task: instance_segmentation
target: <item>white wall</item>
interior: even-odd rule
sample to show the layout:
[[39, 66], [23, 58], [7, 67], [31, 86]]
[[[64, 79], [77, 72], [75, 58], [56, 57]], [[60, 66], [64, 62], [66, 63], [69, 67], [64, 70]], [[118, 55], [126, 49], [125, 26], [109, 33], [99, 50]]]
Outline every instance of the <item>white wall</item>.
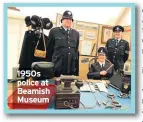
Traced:
[[18, 12], [14, 12], [10, 10], [8, 12], [8, 76], [9, 80], [11, 78], [13, 78], [13, 74], [12, 73], [13, 68], [14, 68], [18, 67], [19, 56], [21, 48], [22, 42], [24, 36], [24, 32], [26, 29], [24, 21], [24, 18], [21, 16], [20, 15]]

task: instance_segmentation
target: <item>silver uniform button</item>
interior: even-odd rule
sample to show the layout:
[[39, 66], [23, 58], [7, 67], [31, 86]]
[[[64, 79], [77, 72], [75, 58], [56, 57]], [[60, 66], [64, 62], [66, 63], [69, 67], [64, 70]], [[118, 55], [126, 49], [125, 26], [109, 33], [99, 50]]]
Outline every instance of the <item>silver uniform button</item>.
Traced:
[[71, 54], [69, 53], [68, 53], [69, 55]]
[[69, 47], [68, 47], [69, 49], [71, 48]]

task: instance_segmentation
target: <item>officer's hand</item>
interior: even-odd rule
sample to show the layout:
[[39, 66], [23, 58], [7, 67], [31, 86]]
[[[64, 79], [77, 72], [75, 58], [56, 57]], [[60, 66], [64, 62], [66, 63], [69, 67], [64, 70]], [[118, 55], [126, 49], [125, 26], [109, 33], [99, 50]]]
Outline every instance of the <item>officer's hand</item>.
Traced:
[[102, 71], [101, 70], [100, 75], [106, 75], [108, 73], [106, 71]]

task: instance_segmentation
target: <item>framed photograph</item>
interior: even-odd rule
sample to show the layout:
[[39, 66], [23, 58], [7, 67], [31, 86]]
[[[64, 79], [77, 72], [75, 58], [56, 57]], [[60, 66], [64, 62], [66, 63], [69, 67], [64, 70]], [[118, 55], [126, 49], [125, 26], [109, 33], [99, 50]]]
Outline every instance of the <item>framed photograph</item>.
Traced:
[[101, 36], [101, 42], [102, 44], [106, 44], [107, 40], [110, 38], [112, 38], [113, 34], [112, 27], [110, 26], [103, 26], [102, 29], [102, 36], [101, 34], [102, 38]]

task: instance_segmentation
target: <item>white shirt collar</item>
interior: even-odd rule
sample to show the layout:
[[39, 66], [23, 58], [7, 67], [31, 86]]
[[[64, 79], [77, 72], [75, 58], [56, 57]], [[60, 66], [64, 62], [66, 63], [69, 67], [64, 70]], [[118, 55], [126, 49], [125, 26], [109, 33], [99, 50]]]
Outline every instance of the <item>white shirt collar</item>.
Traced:
[[115, 39], [119, 41], [118, 42], [122, 39], [120, 38], [116, 39], [118, 38]]
[[67, 28], [63, 26], [63, 27], [65, 30], [66, 31], [68, 30], [66, 29], [70, 30], [70, 28]]
[[102, 64], [103, 64], [104, 67], [105, 65], [105, 60], [103, 63], [101, 62], [99, 62], [99, 63], [102, 68]]

